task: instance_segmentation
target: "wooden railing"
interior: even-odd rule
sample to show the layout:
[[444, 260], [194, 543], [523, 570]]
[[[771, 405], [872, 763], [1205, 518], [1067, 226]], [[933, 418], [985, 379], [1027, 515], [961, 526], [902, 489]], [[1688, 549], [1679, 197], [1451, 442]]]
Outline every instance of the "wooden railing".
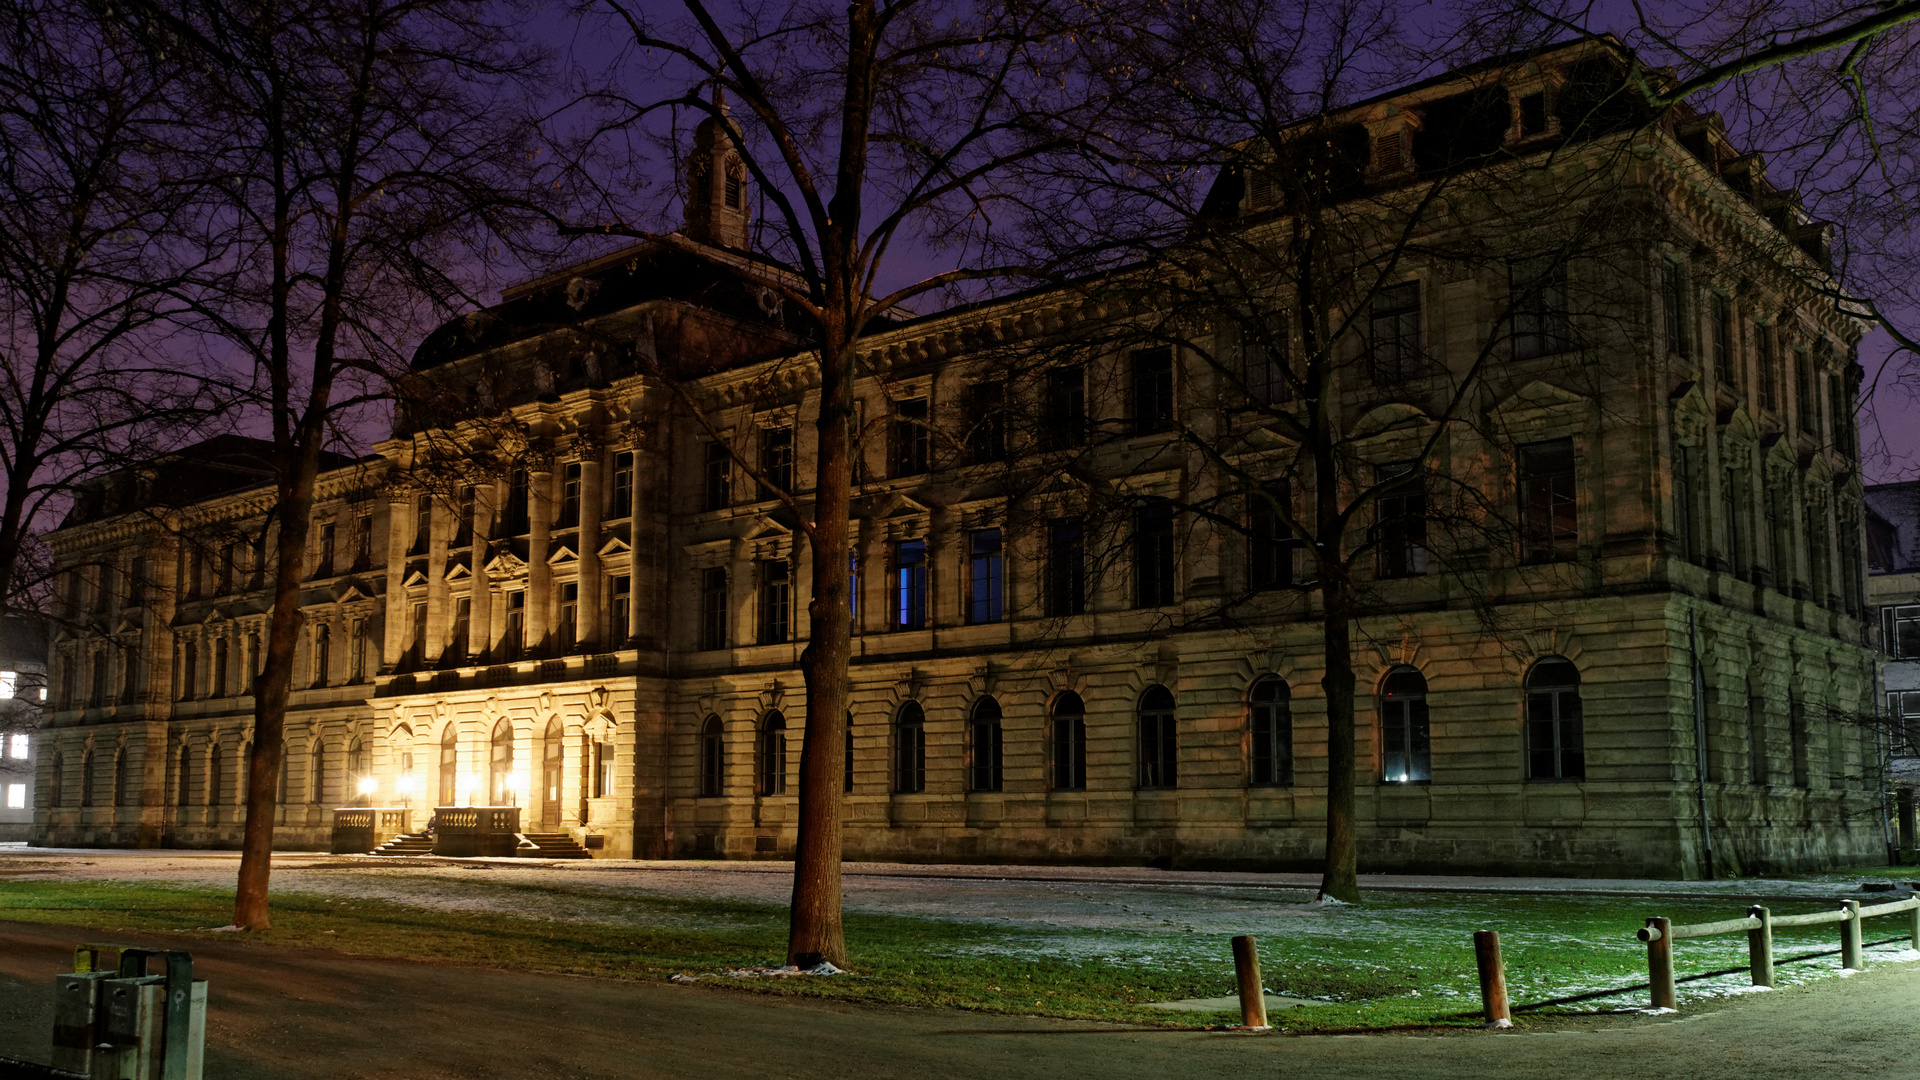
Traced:
[[[1920, 896], [1903, 900], [1863, 908], [1858, 900], [1845, 900], [1837, 910], [1775, 917], [1764, 906], [1749, 907], [1747, 917], [1674, 927], [1667, 917], [1651, 917], [1635, 936], [1647, 945], [1650, 995], [1653, 1008], [1674, 1009], [1676, 997], [1672, 942], [1746, 931], [1749, 943], [1749, 968], [1753, 986], [1774, 985], [1774, 929], [1835, 924], [1840, 926], [1840, 956], [1843, 969], [1864, 970], [1864, 920], [1908, 912], [1910, 919], [1909, 937], [1913, 948], [1920, 951]], [[1811, 955], [1832, 955], [1831, 951]]]

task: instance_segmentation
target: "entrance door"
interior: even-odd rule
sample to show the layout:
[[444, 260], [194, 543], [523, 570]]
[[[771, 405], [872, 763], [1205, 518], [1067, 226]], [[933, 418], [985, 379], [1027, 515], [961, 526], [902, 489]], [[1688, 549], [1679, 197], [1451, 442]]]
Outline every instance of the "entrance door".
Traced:
[[563, 767], [564, 749], [560, 728], [557, 722], [549, 722], [544, 739], [544, 757], [542, 775], [541, 819], [543, 829], [556, 830], [560, 828], [561, 818], [561, 791], [563, 780]]

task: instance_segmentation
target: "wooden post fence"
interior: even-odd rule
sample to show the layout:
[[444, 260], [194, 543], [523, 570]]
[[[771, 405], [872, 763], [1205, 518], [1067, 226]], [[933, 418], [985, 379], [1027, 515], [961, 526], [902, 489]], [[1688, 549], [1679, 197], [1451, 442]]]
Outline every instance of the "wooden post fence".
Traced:
[[1920, 949], [1920, 896], [1864, 908], [1857, 900], [1844, 900], [1836, 910], [1774, 917], [1765, 906], [1751, 906], [1745, 918], [1673, 927], [1666, 917], [1649, 918], [1635, 936], [1647, 945], [1651, 1003], [1655, 1008], [1675, 1008], [1672, 945], [1674, 941], [1745, 931], [1748, 935], [1752, 983], [1757, 986], [1774, 986], [1773, 934], [1782, 928], [1840, 924], [1841, 966], [1854, 970], [1864, 970], [1865, 933], [1863, 924], [1866, 919], [1902, 913], [1910, 914], [1909, 935], [1914, 949]]
[[1511, 1021], [1509, 1003], [1498, 933], [1492, 929], [1475, 932], [1474, 938], [1477, 963], [1484, 1014], [1488, 1026], [1494, 1028], [1511, 1028]]
[[1265, 993], [1260, 972], [1255, 938], [1248, 934], [1232, 938], [1232, 945], [1244, 1025], [1249, 1028], [1262, 1029], [1269, 1027], [1264, 999]]
[[1855, 970], [1864, 970], [1864, 934], [1861, 919], [1861, 909], [1858, 900], [1843, 900], [1844, 919], [1841, 924], [1841, 946], [1843, 967]]
[[1756, 920], [1759, 924], [1748, 930], [1750, 953], [1750, 970], [1753, 985], [1770, 987], [1774, 986], [1774, 972], [1772, 942], [1772, 924], [1770, 912], [1766, 907], [1756, 905], [1748, 909], [1749, 918]]

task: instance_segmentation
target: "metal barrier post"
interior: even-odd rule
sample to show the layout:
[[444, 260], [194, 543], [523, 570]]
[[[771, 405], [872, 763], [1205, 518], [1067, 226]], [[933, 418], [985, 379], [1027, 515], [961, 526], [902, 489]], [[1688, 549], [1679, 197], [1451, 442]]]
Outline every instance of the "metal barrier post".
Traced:
[[1475, 933], [1474, 940], [1484, 1015], [1488, 1026], [1494, 1028], [1511, 1028], [1511, 1022], [1508, 995], [1497, 930], [1483, 930]]
[[1671, 920], [1666, 917], [1647, 918], [1646, 927], [1642, 932], [1647, 942], [1651, 1007], [1658, 1009], [1676, 1009], [1676, 992], [1672, 962]]
[[1748, 908], [1748, 916], [1759, 920], [1760, 927], [1748, 930], [1752, 985], [1772, 987], [1774, 983], [1774, 972], [1772, 930], [1772, 922], [1769, 909], [1763, 906], [1756, 905]]
[[1863, 944], [1864, 936], [1858, 900], [1846, 900], [1841, 903], [1848, 917], [1840, 923], [1842, 961], [1843, 967], [1854, 970], [1865, 970]]

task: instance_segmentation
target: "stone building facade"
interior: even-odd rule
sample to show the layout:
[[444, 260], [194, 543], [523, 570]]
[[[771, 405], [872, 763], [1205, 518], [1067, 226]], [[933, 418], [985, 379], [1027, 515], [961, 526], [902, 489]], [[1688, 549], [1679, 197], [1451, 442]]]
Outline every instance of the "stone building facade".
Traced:
[[[1379, 567], [1360, 635], [1362, 868], [1690, 876], [1713, 872], [1815, 868], [1880, 856], [1872, 738], [1836, 719], [1872, 700], [1849, 356], [1864, 328], [1820, 294], [1823, 232], [1704, 116], [1574, 135], [1577, 80], [1618, 58], [1610, 43], [1584, 42], [1530, 61], [1492, 64], [1362, 103], [1335, 119], [1357, 148], [1355, 189], [1383, 206], [1416, 176], [1420, 139], [1468, 91], [1511, 116], [1490, 138], [1527, 172], [1498, 198], [1460, 198], [1433, 232], [1493, 241], [1513, 226], [1508, 197], [1578, 210], [1571, 190], [1598, 176], [1657, 226], [1624, 257], [1567, 264], [1544, 316], [1581, 334], [1514, 347], [1506, 262], [1433, 264], [1410, 252], [1366, 318], [1416, 344], [1431, 369], [1335, 387], [1355, 445], [1381, 469], [1408, 458], [1472, 368], [1480, 423], [1445, 436], [1433, 469], [1511, 509], [1543, 492], [1558, 510], [1548, 559], [1483, 541], [1477, 577], [1421, 572], [1427, 552]], [[520, 805], [524, 821], [575, 834], [598, 856], [780, 858], [793, 850], [809, 566], [805, 529], [817, 380], [803, 331], [782, 296], [791, 272], [746, 253], [749, 185], [724, 131], [709, 123], [696, 140], [685, 229], [523, 285], [424, 341], [393, 440], [323, 475], [277, 837], [284, 846], [320, 847], [338, 804]], [[1051, 346], [1115, 312], [1086, 289], [1057, 288], [885, 325], [864, 341], [846, 856], [859, 859], [1072, 861], [1281, 868], [1312, 865], [1324, 835], [1326, 765], [1319, 626], [1293, 548], [1262, 541], [1195, 432], [1229, 433], [1243, 472], [1287, 448], [1228, 407], [1249, 386], [1189, 348], [1099, 347], [1066, 365]], [[190, 449], [84, 507], [54, 537], [78, 631], [53, 643], [55, 729], [41, 780], [64, 793], [35, 819], [40, 843], [234, 845], [263, 597], [253, 546], [271, 511], [236, 442]], [[1215, 192], [1255, 242], [1278, 241], [1288, 216], [1238, 177]], [[1103, 532], [1081, 515], [1091, 487], [1139, 500], [1124, 524]], [[154, 483], [186, 469], [220, 491]], [[1136, 300], [1118, 323], [1146, 327], [1154, 313]]]

